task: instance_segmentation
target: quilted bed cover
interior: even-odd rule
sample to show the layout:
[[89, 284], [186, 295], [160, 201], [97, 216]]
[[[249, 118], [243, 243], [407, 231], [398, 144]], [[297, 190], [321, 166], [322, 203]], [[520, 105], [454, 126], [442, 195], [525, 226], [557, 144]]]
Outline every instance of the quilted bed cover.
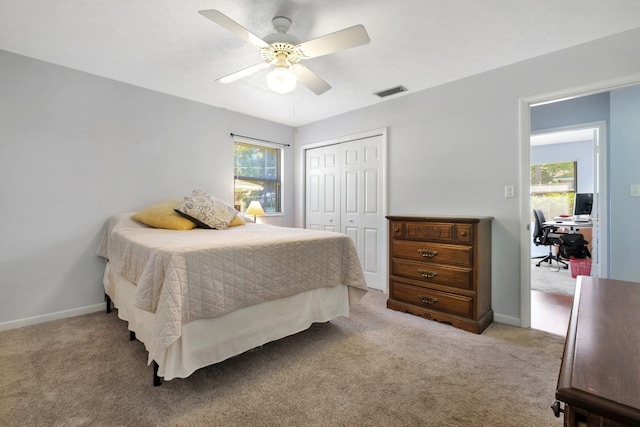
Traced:
[[[116, 272], [136, 285], [135, 304], [140, 309], [155, 313], [155, 323], [149, 357], [149, 362], [180, 337], [182, 324], [199, 319], [216, 317], [246, 307], [321, 287], [348, 285], [350, 297], [358, 298], [367, 287], [355, 247], [349, 236], [337, 233], [252, 223], [223, 230], [199, 229], [180, 231], [151, 228], [130, 218], [133, 213], [123, 213], [110, 218], [107, 222], [96, 254], [107, 259]], [[110, 295], [111, 289], [104, 289]]]

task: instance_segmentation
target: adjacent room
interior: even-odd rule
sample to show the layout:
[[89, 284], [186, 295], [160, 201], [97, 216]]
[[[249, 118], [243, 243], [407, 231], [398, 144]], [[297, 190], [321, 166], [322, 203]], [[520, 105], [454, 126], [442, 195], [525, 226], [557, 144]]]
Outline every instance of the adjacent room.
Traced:
[[[0, 397], [0, 425], [280, 425], [561, 426], [597, 417], [629, 426], [640, 419], [637, 361], [640, 272], [637, 268], [640, 203], [640, 3], [633, 0], [510, 1], [322, 1], [212, 0], [115, 2], [0, 0], [0, 271]], [[599, 343], [619, 335], [618, 346], [600, 353], [601, 372], [625, 370], [624, 376], [592, 379], [606, 382], [597, 398], [616, 403], [603, 412], [572, 399], [571, 390], [592, 388], [577, 355], [574, 373], [567, 373], [566, 353], [582, 355], [584, 341]], [[564, 251], [575, 234], [583, 235], [589, 257]], [[599, 322], [589, 323], [587, 308], [610, 302]], [[547, 230], [537, 235], [535, 209], [544, 213]], [[575, 208], [583, 194], [592, 197], [591, 212]], [[572, 275], [571, 266], [589, 262], [590, 271]]]
[[[606, 157], [600, 158], [600, 151], [606, 153], [607, 129], [606, 124], [609, 118], [609, 92], [596, 94], [532, 107], [531, 168], [531, 206], [532, 210], [531, 229], [531, 269], [532, 327], [563, 335], [566, 333], [578, 272], [582, 268], [597, 277], [601, 277], [607, 270], [607, 224], [606, 217], [607, 183], [606, 166], [600, 167]], [[559, 233], [581, 235], [586, 244], [583, 258], [575, 259], [577, 253], [562, 257], [561, 239], [574, 237]], [[583, 222], [575, 223], [576, 210], [583, 211], [583, 200], [591, 202]], [[600, 212], [597, 200], [602, 200], [601, 206], [603, 221], [599, 221]], [[595, 210], [593, 203], [594, 193], [596, 197]]]

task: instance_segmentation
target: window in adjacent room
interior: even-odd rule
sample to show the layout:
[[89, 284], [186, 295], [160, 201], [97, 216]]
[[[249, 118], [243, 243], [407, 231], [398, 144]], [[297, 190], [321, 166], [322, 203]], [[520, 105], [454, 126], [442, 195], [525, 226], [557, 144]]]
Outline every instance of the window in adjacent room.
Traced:
[[573, 161], [567, 162], [536, 164], [531, 165], [531, 211], [538, 209], [542, 210], [547, 220], [551, 220], [555, 217], [563, 215], [572, 215], [573, 211], [573, 206], [577, 183], [577, 163]]
[[282, 148], [266, 144], [234, 141], [234, 206], [241, 212], [245, 212], [251, 201], [259, 200], [266, 214], [275, 213], [282, 213], [282, 158], [283, 152]]

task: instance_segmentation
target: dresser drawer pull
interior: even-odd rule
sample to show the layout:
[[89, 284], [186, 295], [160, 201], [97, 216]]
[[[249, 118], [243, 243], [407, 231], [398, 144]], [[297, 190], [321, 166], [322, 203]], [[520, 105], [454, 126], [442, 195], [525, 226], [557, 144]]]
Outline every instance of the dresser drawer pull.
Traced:
[[418, 273], [423, 277], [428, 278], [432, 278], [438, 275], [438, 273], [434, 271], [433, 271], [418, 269]]
[[426, 249], [418, 249], [418, 251], [423, 257], [432, 258], [438, 255], [438, 251]]
[[462, 237], [466, 237], [467, 236], [467, 232], [464, 232], [464, 231], [460, 233]]
[[426, 296], [418, 295], [418, 299], [419, 298], [421, 302], [428, 304], [433, 304], [439, 301], [437, 300], [439, 299], [435, 298]]

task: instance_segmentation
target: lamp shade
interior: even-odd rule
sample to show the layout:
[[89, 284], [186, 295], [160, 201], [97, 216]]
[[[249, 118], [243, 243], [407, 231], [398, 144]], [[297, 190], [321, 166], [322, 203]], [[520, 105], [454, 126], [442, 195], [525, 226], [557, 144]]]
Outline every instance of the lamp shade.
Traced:
[[251, 201], [245, 213], [249, 215], [253, 215], [254, 217], [254, 222], [256, 218], [256, 215], [264, 215], [264, 211], [259, 201], [255, 200]]

